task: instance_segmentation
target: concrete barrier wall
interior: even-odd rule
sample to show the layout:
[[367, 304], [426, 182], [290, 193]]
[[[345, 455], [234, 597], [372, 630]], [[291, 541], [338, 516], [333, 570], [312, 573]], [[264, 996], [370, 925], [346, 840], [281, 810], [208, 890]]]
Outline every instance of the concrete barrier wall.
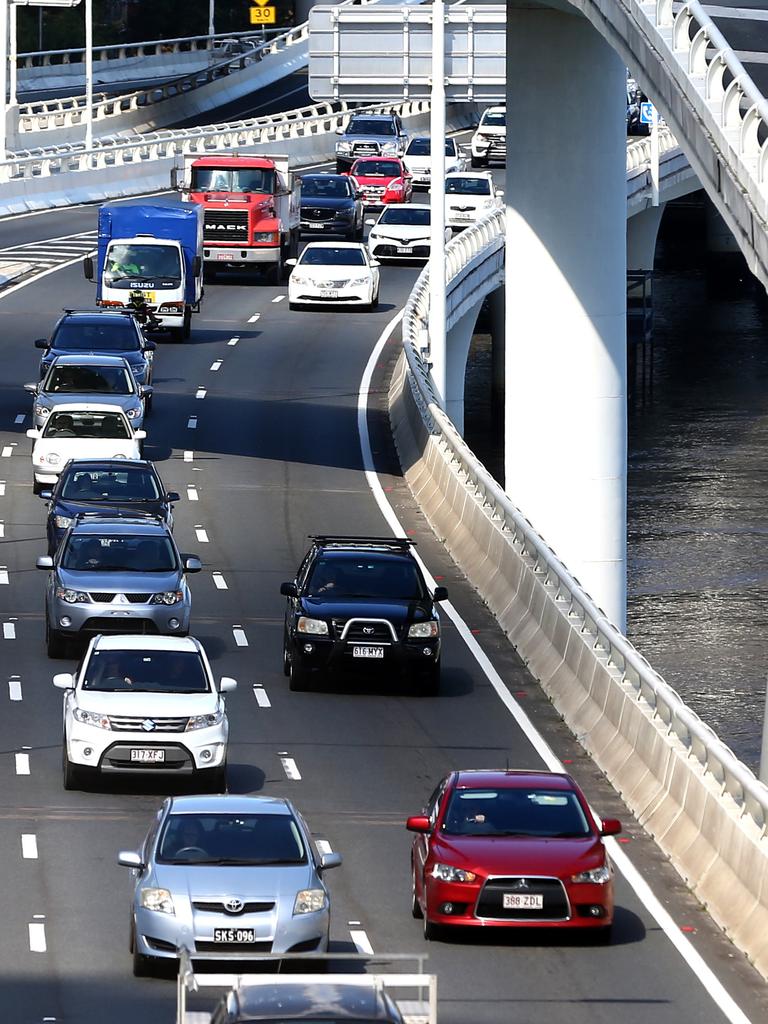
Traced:
[[428, 376], [415, 353], [403, 350], [388, 391], [391, 425], [405, 478], [436, 534], [444, 539], [449, 552], [481, 596], [566, 723], [712, 915], [764, 977], [768, 977], [768, 792], [605, 619], [547, 546], [480, 465], [440, 409], [430, 400]]

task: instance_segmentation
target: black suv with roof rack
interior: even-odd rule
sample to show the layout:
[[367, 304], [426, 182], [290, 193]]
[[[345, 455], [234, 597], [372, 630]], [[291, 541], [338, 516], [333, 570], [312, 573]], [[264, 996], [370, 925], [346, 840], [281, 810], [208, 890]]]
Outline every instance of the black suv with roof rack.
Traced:
[[[132, 313], [127, 310], [89, 310], [65, 309], [53, 331], [50, 339], [40, 338], [35, 341], [35, 347], [43, 350], [40, 365], [40, 379], [44, 377], [56, 356], [78, 354], [120, 355], [127, 360], [138, 385], [151, 385], [153, 355], [157, 344], [146, 339]], [[151, 403], [151, 396], [147, 399], [145, 407], [148, 413]]]
[[449, 596], [443, 586], [430, 593], [412, 550], [413, 541], [407, 539], [322, 535], [310, 537], [312, 544], [301, 564], [294, 581], [281, 584], [281, 592], [287, 599], [284, 633], [283, 664], [291, 690], [307, 690], [324, 671], [345, 670], [355, 672], [363, 679], [373, 670], [402, 673], [416, 681], [420, 693], [433, 694], [439, 689], [440, 661], [440, 623], [436, 604]]

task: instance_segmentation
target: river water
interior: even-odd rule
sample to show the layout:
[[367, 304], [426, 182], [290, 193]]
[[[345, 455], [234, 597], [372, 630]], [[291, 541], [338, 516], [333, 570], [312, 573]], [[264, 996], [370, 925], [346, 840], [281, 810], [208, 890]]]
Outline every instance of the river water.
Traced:
[[[654, 286], [654, 344], [634, 350], [629, 373], [628, 546], [628, 636], [680, 695], [754, 771], [758, 768], [768, 660], [768, 306], [749, 282], [717, 295], [708, 286], [704, 257], [703, 208], [695, 199], [665, 212], [659, 239]], [[475, 337], [467, 373], [466, 440], [498, 477], [503, 463], [499, 426], [494, 426], [487, 397], [490, 393], [490, 349], [487, 335]]]

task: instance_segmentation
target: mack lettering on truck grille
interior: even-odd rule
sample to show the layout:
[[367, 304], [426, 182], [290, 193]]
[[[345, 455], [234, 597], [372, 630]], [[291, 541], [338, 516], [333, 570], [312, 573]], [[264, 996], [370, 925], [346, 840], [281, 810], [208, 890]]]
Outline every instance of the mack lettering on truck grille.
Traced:
[[206, 209], [204, 215], [204, 242], [208, 243], [217, 242], [231, 242], [240, 243], [248, 241], [248, 216], [247, 211], [217, 210], [210, 210]]

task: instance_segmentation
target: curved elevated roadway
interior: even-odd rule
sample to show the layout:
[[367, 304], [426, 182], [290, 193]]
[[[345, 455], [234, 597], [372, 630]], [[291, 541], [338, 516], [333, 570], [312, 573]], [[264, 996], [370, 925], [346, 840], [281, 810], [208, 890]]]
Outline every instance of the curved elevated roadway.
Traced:
[[[406, 298], [418, 271], [408, 267], [385, 267], [379, 312], [289, 312], [285, 290], [237, 277], [210, 287], [188, 344], [161, 343], [156, 354], [156, 396], [147, 449], [169, 487], [181, 491], [175, 526], [181, 549], [201, 553], [205, 570], [193, 579], [193, 632], [203, 640], [218, 673], [235, 676], [240, 686], [231, 699], [230, 790], [290, 795], [306, 815], [315, 834], [345, 856], [344, 867], [332, 874], [334, 948], [349, 951], [362, 930], [376, 952], [422, 950], [421, 926], [410, 918], [406, 815], [419, 809], [439, 777], [453, 766], [535, 766], [554, 755], [579, 778], [598, 811], [625, 818], [627, 828], [616, 857], [631, 859], [657, 895], [646, 904], [623, 876], [618, 878], [615, 940], [609, 948], [555, 934], [476, 935], [430, 946], [429, 967], [439, 975], [440, 1024], [654, 1024], [715, 1024], [766, 1020], [767, 988], [715, 929], [558, 719], [480, 602], [427, 529], [396, 467], [384, 407], [386, 376], [397, 350], [396, 336], [377, 350], [377, 340]], [[4, 359], [0, 387], [0, 666], [0, 781], [0, 835], [4, 872], [0, 960], [4, 1022], [25, 1024], [51, 1020], [93, 1024], [159, 1024], [171, 1020], [176, 990], [168, 980], [133, 980], [128, 952], [128, 875], [114, 862], [117, 850], [137, 845], [166, 788], [115, 783], [85, 792], [64, 793], [60, 777], [61, 703], [50, 677], [71, 663], [48, 661], [43, 648], [42, 578], [33, 561], [43, 549], [43, 506], [30, 487], [29, 400], [20, 385], [37, 377], [37, 355], [31, 340], [47, 333], [63, 305], [87, 306], [94, 297], [78, 266], [59, 268], [0, 295]], [[290, 694], [281, 671], [281, 580], [291, 578], [312, 531], [379, 533], [388, 529], [380, 502], [386, 502], [416, 539], [431, 572], [449, 586], [456, 618], [445, 616], [444, 682], [438, 699], [419, 699], [397, 689], [329, 686], [323, 693]], [[95, 209], [78, 208], [0, 222], [0, 247], [93, 230]], [[301, 778], [287, 778], [280, 756], [293, 757]], [[370, 395], [360, 392], [368, 364], [372, 369]], [[367, 434], [373, 473], [364, 472]], [[248, 646], [237, 645], [234, 628], [242, 628]], [[227, 589], [213, 583], [213, 572], [221, 573]]]

